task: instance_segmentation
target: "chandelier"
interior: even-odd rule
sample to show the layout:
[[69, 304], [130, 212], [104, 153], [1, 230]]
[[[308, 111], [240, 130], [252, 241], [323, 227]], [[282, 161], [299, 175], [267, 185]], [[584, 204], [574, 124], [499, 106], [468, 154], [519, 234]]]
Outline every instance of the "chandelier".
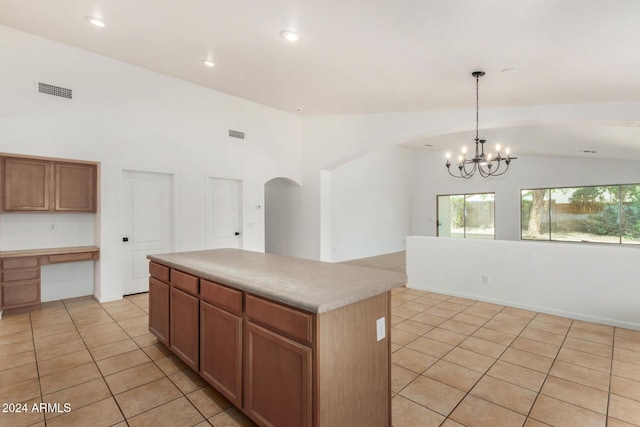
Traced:
[[505, 157], [500, 153], [500, 145], [496, 145], [497, 156], [493, 157], [490, 153], [484, 153], [484, 145], [487, 141], [478, 137], [479, 109], [479, 78], [486, 74], [482, 71], [475, 71], [471, 74], [476, 80], [476, 125], [475, 148], [475, 155], [471, 158], [466, 157], [467, 150], [466, 146], [462, 148], [462, 154], [458, 157], [457, 172], [451, 172], [450, 152], [446, 154], [446, 166], [450, 175], [456, 178], [470, 179], [477, 172], [484, 178], [503, 175], [509, 168], [511, 161], [518, 157], [511, 157], [509, 147], [505, 151]]

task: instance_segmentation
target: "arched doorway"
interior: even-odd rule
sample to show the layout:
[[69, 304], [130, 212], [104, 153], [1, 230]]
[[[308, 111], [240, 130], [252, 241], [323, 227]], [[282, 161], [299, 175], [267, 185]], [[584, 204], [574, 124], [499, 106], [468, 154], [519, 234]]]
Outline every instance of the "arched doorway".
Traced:
[[301, 198], [300, 186], [295, 182], [287, 178], [277, 177], [265, 183], [265, 207], [264, 211], [265, 217], [265, 252], [282, 255], [293, 256], [299, 255], [296, 249], [296, 240], [294, 237], [298, 231], [299, 225]]

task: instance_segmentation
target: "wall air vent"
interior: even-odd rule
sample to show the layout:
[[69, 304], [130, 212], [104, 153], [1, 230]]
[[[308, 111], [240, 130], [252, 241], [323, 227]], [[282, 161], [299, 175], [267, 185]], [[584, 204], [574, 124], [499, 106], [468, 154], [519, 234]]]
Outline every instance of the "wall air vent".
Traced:
[[43, 94], [55, 96], [67, 99], [72, 99], [72, 89], [70, 89], [41, 82], [37, 82], [37, 92]]
[[229, 129], [229, 136], [232, 137], [241, 139], [245, 139], [245, 133], [239, 131]]

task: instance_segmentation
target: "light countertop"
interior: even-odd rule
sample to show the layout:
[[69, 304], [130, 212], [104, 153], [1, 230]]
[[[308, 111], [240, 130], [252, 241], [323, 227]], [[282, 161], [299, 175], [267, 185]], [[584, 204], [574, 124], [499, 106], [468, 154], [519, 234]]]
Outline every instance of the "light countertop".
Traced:
[[401, 273], [342, 264], [337, 264], [234, 249], [214, 249], [209, 250], [153, 255], [147, 256], [150, 260], [209, 280], [260, 296], [313, 313], [322, 313], [386, 292], [396, 287], [404, 286], [407, 282], [407, 276]]

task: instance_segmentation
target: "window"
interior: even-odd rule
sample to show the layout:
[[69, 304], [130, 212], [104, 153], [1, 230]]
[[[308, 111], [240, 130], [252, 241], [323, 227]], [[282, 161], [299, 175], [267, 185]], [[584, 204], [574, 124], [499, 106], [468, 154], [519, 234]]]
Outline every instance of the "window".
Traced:
[[495, 239], [494, 218], [494, 193], [483, 193], [481, 194], [443, 195], [437, 197], [437, 210], [438, 214], [437, 227], [437, 236], [442, 237]]
[[527, 189], [521, 191], [521, 239], [624, 244], [640, 244], [640, 184], [624, 185], [572, 187], [541, 189]]

